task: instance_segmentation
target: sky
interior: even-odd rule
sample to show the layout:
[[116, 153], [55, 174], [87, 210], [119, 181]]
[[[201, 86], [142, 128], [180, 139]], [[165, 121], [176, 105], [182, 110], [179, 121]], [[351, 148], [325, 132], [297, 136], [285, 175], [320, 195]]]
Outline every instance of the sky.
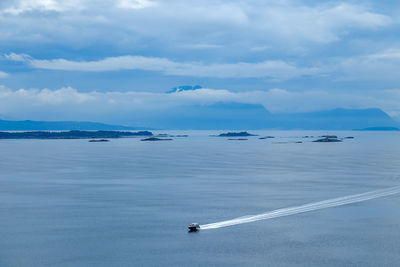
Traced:
[[[400, 121], [400, 30], [400, 3], [392, 0], [384, 1], [262, 0], [198, 0], [194, 1], [160, 0], [1, 0], [0, 5], [0, 119], [69, 120], [88, 120], [132, 124], [144, 112], [157, 112], [188, 104], [210, 104], [220, 101], [233, 101], [247, 103], [263, 104], [269, 111], [277, 113], [318, 111], [336, 108], [380, 108]], [[206, 89], [166, 94], [174, 86], [199, 84]]]

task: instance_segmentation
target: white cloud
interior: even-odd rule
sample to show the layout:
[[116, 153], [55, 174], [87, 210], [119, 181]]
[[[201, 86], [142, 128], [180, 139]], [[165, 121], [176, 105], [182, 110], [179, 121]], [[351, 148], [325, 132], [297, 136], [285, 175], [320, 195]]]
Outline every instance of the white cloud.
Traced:
[[12, 54], [4, 56], [8, 59], [16, 61], [24, 61], [31, 65], [33, 68], [55, 70], [78, 71], [107, 71], [130, 70], [136, 70], [159, 71], [167, 75], [191, 76], [196, 77], [238, 78], [270, 78], [276, 80], [284, 80], [307, 75], [314, 75], [320, 73], [317, 68], [298, 67], [293, 64], [279, 60], [253, 63], [240, 62], [236, 63], [215, 64], [205, 64], [201, 62], [177, 62], [164, 58], [136, 56], [127, 56], [111, 57], [96, 61], [72, 61], [64, 59], [42, 60], [32, 58], [26, 55]]
[[[1, 0], [0, 5], [0, 36], [4, 51], [19, 51], [40, 57], [45, 54], [47, 59], [32, 58], [23, 54], [9, 54], [6, 59], [29, 63], [34, 68], [55, 70], [92, 71], [143, 70], [158, 72], [167, 75], [198, 77], [237, 78], [264, 78], [281, 81], [306, 76], [326, 76], [329, 81], [337, 79], [360, 80], [396, 81], [399, 64], [399, 50], [393, 49], [359, 57], [366, 51], [372, 51], [377, 47], [390, 47], [389, 42], [396, 42], [397, 17], [386, 8], [390, 5], [357, 1], [233, 0], [202, 0], [198, 1], [158, 0], [106, 0], [102, 1], [80, 0]], [[31, 81], [35, 72], [25, 72]], [[88, 55], [101, 58], [97, 60], [87, 60]], [[361, 42], [365, 45], [358, 49]], [[367, 49], [365, 43], [371, 44]], [[17, 71], [22, 74], [23, 68]]]
[[153, 1], [145, 0], [119, 0], [118, 2], [118, 6], [119, 8], [128, 9], [138, 9], [150, 7], [158, 5], [157, 4], [157, 3]]
[[339, 73], [337, 80], [360, 80], [395, 81], [399, 80], [399, 76], [398, 76], [400, 64], [400, 49], [396, 48], [392, 48], [370, 54], [337, 59], [329, 64], [330, 71], [333, 72]]
[[5, 59], [20, 62], [27, 62], [31, 60], [32, 59], [29, 55], [25, 54], [19, 54], [11, 53], [9, 54], [5, 54], [4, 57]]
[[223, 46], [214, 44], [199, 43], [197, 44], [186, 44], [181, 46], [182, 48], [189, 49], [199, 50], [212, 49], [216, 49], [223, 48]]
[[269, 46], [253, 46], [255, 47], [251, 47], [250, 50], [250, 51], [257, 52], [262, 52], [273, 48]]
[[387, 49], [383, 51], [381, 51], [377, 53], [366, 56], [366, 58], [368, 58], [372, 60], [390, 59], [399, 60], [400, 58], [400, 49], [398, 48], [390, 48], [392, 49]]
[[[287, 50], [309, 42], [323, 44], [339, 40], [350, 33], [359, 30], [374, 30], [386, 27], [393, 23], [393, 19], [388, 15], [379, 13], [361, 4], [324, 4], [310, 5], [302, 4], [297, 1], [215, 1], [139, 0], [99, 1], [77, 0], [70, 1], [52, 0], [19, 0], [17, 1], [8, 1], [0, 5], [1, 13], [17, 16], [4, 16], [0, 33], [3, 40], [18, 41], [22, 39], [33, 41], [63, 44], [75, 44], [89, 46], [103, 42], [118, 48], [122, 46], [133, 51], [138, 47], [149, 46], [149, 37], [161, 51], [164, 46], [178, 47], [187, 46], [200, 47], [204, 44], [217, 44], [226, 47], [237, 47], [243, 54], [252, 47], [272, 47], [276, 50]], [[51, 11], [61, 14], [57, 17], [52, 14], [42, 14], [35, 16], [27, 13]]]
[[87, 120], [124, 123], [139, 121], [146, 122], [146, 118], [153, 116], [180, 106], [192, 104], [210, 104], [223, 101], [258, 104], [262, 104], [269, 110], [276, 113], [297, 112], [305, 112], [331, 109], [339, 107], [346, 108], [380, 108], [394, 116], [398, 116], [400, 112], [400, 89], [370, 92], [370, 94], [334, 93], [322, 90], [318, 91], [293, 92], [282, 89], [274, 89], [263, 91], [233, 92], [226, 90], [205, 89], [168, 94], [164, 93], [131, 92], [80, 92], [75, 89], [68, 87], [52, 91], [47, 89], [27, 89], [11, 90], [0, 86], [0, 113], [3, 117], [24, 119], [51, 120]]
[[2, 10], [7, 14], [18, 15], [27, 12], [37, 11], [42, 12], [51, 11], [58, 12], [62, 12], [68, 10], [82, 7], [79, 0], [70, 0], [66, 1], [58, 0], [18, 0], [20, 1], [15, 1], [8, 7]]
[[306, 40], [321, 43], [327, 43], [339, 40], [346, 33], [355, 29], [374, 29], [387, 26], [392, 23], [392, 19], [388, 16], [371, 11], [361, 5], [343, 4], [331, 5], [323, 4], [315, 6], [305, 6], [297, 5], [290, 1], [280, 1], [267, 7], [262, 8], [254, 14], [263, 14], [264, 19], [258, 17], [259, 23], [256, 25], [263, 30], [296, 42]]
[[1, 71], [0, 72], [0, 78], [4, 78], [9, 76], [9, 74], [5, 72]]
[[183, 62], [173, 61], [166, 58], [135, 56], [126, 56], [110, 57], [94, 61], [73, 61], [65, 59], [54, 59], [50, 60], [38, 59], [33, 58], [28, 55], [11, 53], [3, 56], [5, 59], [14, 61], [25, 62], [34, 68], [41, 69], [67, 71], [82, 71], [95, 72], [129, 70], [140, 70], [160, 72], [165, 75], [220, 78], [265, 78], [277, 81], [283, 81], [305, 76], [319, 77], [323, 76], [332, 80], [351, 80], [366, 81], [370, 80], [393, 81], [399, 80], [398, 72], [400, 64], [400, 48], [391, 48], [369, 54], [342, 58], [343, 57], [333, 57], [322, 61], [315, 60], [311, 66], [299, 66], [292, 62], [288, 62], [281, 60], [269, 60], [257, 62], [216, 63], [190, 62]]
[[375, 80], [378, 81], [395, 81], [399, 80], [398, 71], [400, 64], [400, 48], [391, 48], [372, 53], [358, 56], [346, 57], [333, 57], [322, 61], [315, 60], [311, 66], [299, 66], [292, 62], [288, 62], [281, 60], [269, 60], [257, 62], [216, 63], [190, 62], [183, 62], [173, 61], [166, 58], [137, 56], [125, 55], [127, 56], [110, 57], [94, 61], [75, 61], [64, 59], [53, 59], [49, 60], [33, 58], [25, 54], [18, 54], [12, 53], [4, 55], [3, 59], [20, 62], [24, 62], [34, 68], [41, 69], [65, 71], [80, 71], [95, 72], [129, 70], [140, 70], [160, 72], [165, 75], [216, 78], [265, 78], [276, 81], [283, 81], [305, 76], [320, 77], [324, 77], [336, 81], [356, 80], [361, 81]]

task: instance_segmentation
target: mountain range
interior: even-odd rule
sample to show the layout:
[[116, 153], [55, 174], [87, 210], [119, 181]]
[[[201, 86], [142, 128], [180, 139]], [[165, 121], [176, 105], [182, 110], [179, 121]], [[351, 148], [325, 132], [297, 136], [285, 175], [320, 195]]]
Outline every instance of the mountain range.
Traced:
[[321, 129], [344, 130], [362, 129], [372, 127], [398, 127], [399, 123], [394, 120], [382, 110], [377, 108], [361, 109], [347, 109], [339, 108], [331, 110], [303, 113], [270, 113], [262, 104], [249, 104], [229, 102], [220, 102], [210, 105], [192, 105], [184, 106], [164, 112], [156, 117], [149, 118], [149, 123], [156, 128], [169, 129], [239, 129], [280, 129], [287, 130], [294, 129], [317, 130]]
[[[392, 129], [396, 129], [400, 124], [379, 108], [359, 109], [346, 109], [340, 108], [331, 110], [303, 113], [284, 113], [278, 114], [269, 112], [262, 104], [251, 104], [231, 102], [219, 102], [214, 104], [202, 105], [191, 105], [183, 106], [167, 110], [161, 113], [145, 117], [147, 124], [153, 129], [180, 129], [184, 130], [195, 129], [199, 130], [232, 129], [240, 130], [251, 129], [276, 129], [289, 130], [293, 129], [316, 130], [349, 130], [369, 128]], [[146, 128], [139, 127], [115, 125], [93, 122], [67, 121], [14, 121], [0, 120], [0, 130], [4, 131], [45, 130], [142, 130]]]
[[34, 121], [28, 120], [20, 121], [0, 120], [0, 130], [5, 131], [27, 131], [48, 130], [52, 130], [56, 131], [60, 130], [139, 130], [144, 129], [139, 127], [132, 127], [116, 125], [111, 125], [102, 123], [92, 122], [70, 121]]

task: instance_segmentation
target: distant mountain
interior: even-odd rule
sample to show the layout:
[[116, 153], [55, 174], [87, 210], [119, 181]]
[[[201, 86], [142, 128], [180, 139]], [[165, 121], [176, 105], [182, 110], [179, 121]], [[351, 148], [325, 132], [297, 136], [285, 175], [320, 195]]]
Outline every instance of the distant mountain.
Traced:
[[158, 128], [167, 129], [238, 129], [263, 129], [268, 121], [268, 119], [271, 115], [262, 105], [256, 104], [249, 104], [230, 102], [221, 102], [209, 105], [193, 105], [183, 106], [159, 115], [157, 118], [153, 118], [151, 123]]
[[149, 123], [155, 127], [165, 129], [224, 129], [228, 130], [263, 129], [285, 129], [324, 130], [328, 129], [337, 130], [345, 130], [360, 129], [379, 126], [392, 127], [396, 127], [400, 125], [387, 114], [381, 110], [376, 108], [366, 109], [336, 109], [324, 111], [301, 113], [279, 114], [272, 114], [260, 104], [249, 104], [230, 102], [220, 102], [210, 105], [190, 105], [174, 109], [159, 115], [157, 118], [151, 118]]
[[33, 121], [29, 120], [21, 121], [16, 121], [0, 120], [0, 131], [27, 131], [50, 130], [138, 130], [144, 128], [136, 127], [132, 127], [116, 125], [112, 125], [100, 123], [92, 122], [68, 121]]
[[340, 108], [331, 110], [315, 112], [291, 114], [274, 114], [274, 121], [269, 125], [282, 129], [321, 129], [344, 130], [360, 129], [365, 128], [379, 126], [395, 127], [399, 124], [395, 121], [387, 114], [380, 109], [376, 108], [364, 109], [345, 109]]
[[169, 91], [166, 92], [169, 93], [173, 93], [185, 91], [191, 91], [196, 90], [204, 88], [203, 87], [199, 85], [192, 86], [188, 85], [183, 85], [185, 86], [180, 86], [173, 88]]
[[400, 129], [396, 127], [367, 127], [369, 128], [359, 129], [354, 129], [357, 131], [400, 131]]
[[[278, 129], [289, 130], [293, 129], [316, 130], [339, 130], [370, 129], [374, 130], [381, 129], [392, 129], [399, 128], [400, 124], [392, 119], [389, 115], [377, 108], [365, 109], [336, 109], [323, 111], [303, 113], [275, 114], [271, 113], [260, 104], [249, 104], [233, 102], [219, 102], [214, 104], [192, 105], [188, 105], [166, 110], [158, 114], [143, 114], [141, 119], [153, 128], [162, 129], [179, 129], [186, 130], [190, 129], [207, 130], [245, 130]], [[0, 120], [0, 131], [28, 131], [51, 130], [142, 130], [147, 129], [142, 127], [132, 127], [91, 122], [67, 121], [14, 121]]]

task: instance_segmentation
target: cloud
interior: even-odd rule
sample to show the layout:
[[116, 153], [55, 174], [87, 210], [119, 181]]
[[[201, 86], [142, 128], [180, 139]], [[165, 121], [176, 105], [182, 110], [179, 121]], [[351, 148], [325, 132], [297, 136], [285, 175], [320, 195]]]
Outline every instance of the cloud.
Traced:
[[396, 60], [400, 60], [400, 49], [398, 48], [395, 49], [393, 48], [389, 49], [387, 49], [371, 55], [367, 56], [368, 59], [373, 60], [392, 59]]
[[198, 77], [233, 78], [270, 78], [276, 80], [284, 80], [307, 75], [314, 75], [320, 71], [316, 68], [298, 67], [293, 64], [278, 60], [253, 63], [240, 62], [236, 63], [212, 64], [205, 64], [201, 62], [177, 62], [164, 58], [136, 56], [127, 56], [111, 57], [95, 61], [73, 61], [64, 59], [42, 60], [32, 58], [26, 55], [20, 55], [12, 53], [5, 56], [6, 59], [26, 62], [34, 68], [53, 70], [76, 71], [93, 71], [97, 72], [106, 71], [133, 70], [160, 71], [166, 75], [189, 76]]
[[336, 5], [323, 4], [314, 6], [305, 6], [297, 5], [290, 1], [278, 1], [278, 2], [260, 10], [265, 17], [265, 21], [260, 20], [258, 26], [266, 32], [272, 32], [274, 35], [283, 37], [297, 42], [306, 40], [321, 43], [327, 43], [339, 40], [342, 36], [355, 29], [375, 29], [387, 26], [392, 23], [392, 19], [388, 16], [371, 11], [367, 8], [361, 5], [357, 5], [341, 3]]
[[331, 72], [339, 73], [337, 80], [361, 80], [392, 81], [399, 81], [398, 72], [400, 65], [400, 48], [391, 48], [369, 54], [344, 58], [340, 58], [330, 63]]
[[33, 59], [28, 55], [26, 54], [19, 54], [12, 53], [8, 54], [5, 54], [3, 57], [8, 60], [20, 62], [28, 62]]
[[3, 9], [3, 12], [6, 14], [19, 15], [26, 12], [32, 12], [36, 11], [41, 12], [45, 12], [49, 11], [60, 12], [66, 11], [72, 9], [81, 7], [79, 0], [71, 0], [67, 1], [55, 0], [21, 0], [13, 2], [10, 6]]
[[119, 0], [117, 5], [119, 8], [128, 9], [138, 9], [150, 7], [158, 5], [157, 4], [157, 3], [153, 1], [145, 0]]
[[223, 46], [215, 44], [197, 43], [199, 44], [186, 44], [181, 46], [182, 48], [189, 49], [199, 50], [210, 49], [216, 49], [223, 48]]
[[9, 74], [5, 72], [1, 71], [0, 72], [0, 78], [5, 78], [9, 76]]
[[[71, 1], [51, 0], [20, 0], [6, 2], [0, 5], [0, 13], [7, 14], [2, 19], [2, 27], [0, 34], [5, 41], [17, 41], [24, 39], [33, 42], [42, 42], [62, 45], [73, 44], [88, 47], [101, 44], [118, 49], [122, 47], [132, 52], [137, 48], [149, 47], [154, 50], [153, 44], [161, 51], [165, 47], [178, 47], [217, 43], [222, 46], [231, 48], [244, 53], [252, 47], [272, 46], [277, 50], [285, 50], [298, 47], [308, 43], [324, 44], [337, 41], [353, 32], [360, 30], [374, 31], [392, 25], [394, 20], [389, 15], [379, 13], [362, 4], [332, 3], [306, 4], [299, 1], [236, 1], [216, 1], [140, 0], [98, 1], [76, 0]], [[153, 45], [149, 45], [149, 38]], [[51, 12], [57, 12], [56, 16]]]
[[5, 118], [47, 120], [88, 120], [118, 123], [132, 124], [139, 123], [146, 126], [147, 120], [177, 107], [195, 104], [210, 104], [223, 101], [257, 104], [262, 104], [269, 110], [276, 113], [282, 113], [305, 112], [331, 109], [339, 107], [346, 108], [366, 108], [377, 107], [397, 117], [400, 113], [400, 89], [370, 92], [370, 94], [334, 93], [321, 90], [317, 91], [295, 92], [282, 89], [272, 89], [264, 91], [233, 92], [226, 90], [205, 89], [168, 94], [162, 93], [136, 92], [132, 91], [128, 92], [81, 92], [73, 88], [67, 87], [52, 91], [47, 89], [26, 89], [12, 90], [0, 86], [0, 114]]
[[64, 59], [53, 59], [49, 60], [32, 58], [28, 55], [11, 53], [3, 56], [4, 59], [13, 61], [24, 62], [34, 68], [41, 69], [64, 71], [76, 71], [97, 72], [131, 70], [139, 70], [159, 72], [165, 75], [197, 77], [214, 78], [266, 78], [275, 81], [284, 81], [305, 76], [312, 77], [322, 77], [337, 81], [355, 80], [362, 81], [376, 80], [377, 81], [395, 81], [399, 80], [398, 71], [400, 64], [400, 48], [391, 48], [364, 55], [345, 57], [333, 57], [323, 60], [315, 60], [311, 66], [299, 66], [292, 62], [288, 62], [281, 60], [269, 60], [257, 62], [216, 63], [190, 62], [183, 62], [173, 61], [166, 58], [137, 56], [125, 55], [127, 56], [109, 57], [94, 61], [75, 61]]
[[[170, 86], [178, 77], [186, 83], [208, 84], [219, 87], [223, 81], [213, 78], [235, 78], [225, 83], [231, 83], [236, 90], [245, 90], [249, 87], [278, 86], [289, 88], [307, 89], [305, 85], [315, 88], [322, 84], [341, 79], [360, 82], [373, 79], [383, 84], [389, 80], [395, 85], [398, 66], [396, 50], [389, 48], [398, 46], [397, 28], [398, 22], [392, 3], [355, 1], [235, 0], [187, 0], [106, 0], [102, 1], [80, 0], [1, 0], [0, 5], [0, 34], [3, 53], [18, 52], [18, 54], [9, 54], [7, 59], [27, 63], [33, 68], [55, 70], [57, 79], [50, 76], [43, 78], [45, 72], [28, 70], [24, 64], [9, 64], [1, 62], [0, 69], [11, 74], [10, 83], [28, 87], [32, 84], [43, 87], [61, 86], [59, 81], [68, 79], [71, 73], [62, 71], [84, 71], [89, 72], [122, 71], [118, 73], [106, 73], [114, 89], [134, 79], [137, 85], [153, 90], [157, 87]], [[84, 73], [81, 79], [75, 79], [74, 86], [78, 87], [90, 84], [91, 88], [103, 88], [107, 87], [97, 79], [101, 74]], [[136, 79], [140, 72], [126, 72], [120, 70], [143, 70], [151, 72]], [[352, 83], [343, 84], [343, 90], [354, 88]], [[247, 83], [246, 78], [256, 78]]]

